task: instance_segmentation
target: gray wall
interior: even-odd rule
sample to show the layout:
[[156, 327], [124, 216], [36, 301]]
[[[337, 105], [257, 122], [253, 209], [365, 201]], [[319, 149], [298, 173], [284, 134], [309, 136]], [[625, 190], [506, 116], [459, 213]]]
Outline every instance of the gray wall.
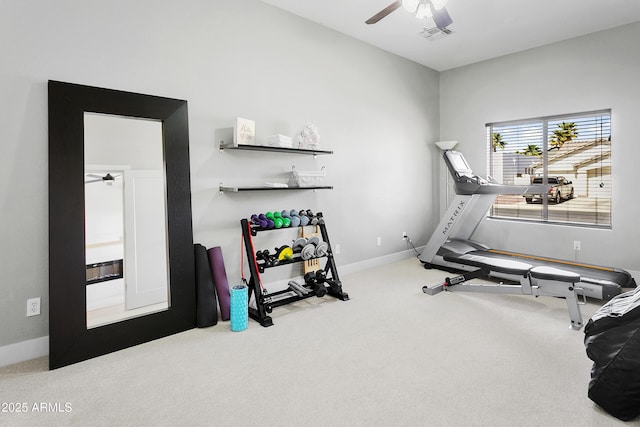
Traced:
[[640, 271], [637, 243], [640, 238], [638, 219], [640, 211], [637, 199], [637, 162], [640, 157], [640, 146], [637, 135], [640, 94], [638, 79], [640, 72], [640, 23], [614, 29], [440, 73], [441, 105], [441, 139], [459, 139], [458, 149], [464, 153], [474, 170], [486, 175], [486, 135], [484, 123], [612, 108], [613, 226], [611, 230], [597, 230], [577, 227], [534, 225], [526, 223], [484, 220], [474, 237], [494, 247], [574, 260], [573, 240], [580, 240], [582, 249], [577, 255], [577, 260]]
[[[48, 335], [47, 79], [185, 99], [189, 102], [194, 240], [208, 246], [222, 246], [231, 283], [239, 281], [240, 218], [259, 211], [308, 208], [325, 213], [332, 242], [341, 244], [342, 252], [337, 258], [339, 267], [407, 250], [401, 237], [404, 230], [418, 243], [424, 243], [437, 215], [431, 165], [438, 162], [432, 144], [439, 136], [438, 73], [254, 0], [125, 1], [107, 0], [11, 0], [3, 1], [0, 13], [0, 124], [3, 152], [0, 158], [0, 203], [1, 207], [0, 274], [0, 346]], [[293, 135], [308, 121], [318, 125], [323, 146], [336, 154], [315, 159], [301, 156], [218, 151], [218, 141], [238, 116], [255, 119], [258, 140], [274, 133]], [[218, 184], [259, 183], [282, 176], [294, 163], [299, 170], [328, 169], [326, 182], [335, 186], [333, 191], [220, 195]], [[39, 296], [43, 298], [42, 316], [26, 318], [26, 299]], [[377, 236], [382, 237], [382, 247], [375, 246]]]

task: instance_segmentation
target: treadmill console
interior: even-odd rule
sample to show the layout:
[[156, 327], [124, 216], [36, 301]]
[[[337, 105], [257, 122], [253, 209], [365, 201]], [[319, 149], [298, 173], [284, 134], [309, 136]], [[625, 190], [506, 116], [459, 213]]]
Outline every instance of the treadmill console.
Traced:
[[542, 185], [532, 185], [528, 186], [518, 185], [503, 185], [492, 180], [490, 181], [474, 174], [462, 153], [452, 150], [444, 150], [443, 155], [444, 159], [449, 171], [455, 180], [455, 187], [456, 193], [461, 195], [482, 194], [515, 194], [536, 193], [534, 194], [546, 193], [549, 187]]
[[444, 151], [445, 160], [449, 169], [454, 176], [467, 175], [474, 174], [463, 155], [459, 152], [451, 150]]
[[447, 150], [443, 153], [445, 161], [450, 173], [454, 177], [456, 185], [456, 192], [459, 194], [472, 194], [478, 186], [486, 185], [490, 182], [483, 178], [474, 174], [471, 168], [464, 157], [460, 152], [452, 150]]

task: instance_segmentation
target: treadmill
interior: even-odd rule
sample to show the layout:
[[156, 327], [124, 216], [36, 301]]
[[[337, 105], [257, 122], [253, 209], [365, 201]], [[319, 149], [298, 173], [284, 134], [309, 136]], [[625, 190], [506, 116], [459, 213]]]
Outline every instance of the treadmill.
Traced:
[[[454, 180], [456, 196], [419, 257], [425, 268], [437, 268], [449, 271], [473, 271], [479, 268], [468, 261], [475, 255], [490, 258], [520, 261], [535, 266], [547, 266], [575, 273], [580, 275], [580, 282], [576, 284], [581, 290], [584, 296], [602, 300], [608, 300], [621, 293], [623, 288], [632, 288], [636, 286], [635, 280], [626, 270], [612, 267], [593, 265], [558, 259], [517, 253], [492, 248], [470, 239], [499, 194], [545, 194], [550, 186], [542, 184], [522, 185], [503, 185], [490, 178], [485, 179], [474, 174], [461, 152], [445, 149], [443, 156], [450, 173]], [[511, 279], [509, 275], [491, 271], [491, 276], [500, 279]]]

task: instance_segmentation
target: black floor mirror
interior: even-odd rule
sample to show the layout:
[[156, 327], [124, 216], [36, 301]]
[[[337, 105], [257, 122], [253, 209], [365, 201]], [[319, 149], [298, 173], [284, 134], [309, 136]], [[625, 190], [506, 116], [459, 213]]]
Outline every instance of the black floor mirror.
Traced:
[[190, 186], [188, 116], [187, 101], [49, 80], [49, 237], [50, 369], [54, 369], [190, 329], [195, 327], [196, 310]]

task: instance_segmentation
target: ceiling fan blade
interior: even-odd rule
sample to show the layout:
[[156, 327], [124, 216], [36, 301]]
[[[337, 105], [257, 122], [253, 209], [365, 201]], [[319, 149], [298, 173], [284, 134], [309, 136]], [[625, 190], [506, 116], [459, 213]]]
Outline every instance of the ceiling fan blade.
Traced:
[[85, 175], [88, 177], [99, 179], [102, 179], [102, 175], [92, 174], [94, 173], [90, 173]]
[[402, 2], [400, 0], [394, 2], [373, 16], [366, 21], [364, 22], [367, 24], [374, 24], [376, 23], [397, 9], [402, 6]]
[[453, 23], [452, 19], [444, 7], [438, 10], [432, 7], [433, 19], [436, 25], [440, 29], [444, 29]]
[[85, 181], [85, 184], [97, 182], [102, 182], [102, 178], [98, 179], [97, 179]]

